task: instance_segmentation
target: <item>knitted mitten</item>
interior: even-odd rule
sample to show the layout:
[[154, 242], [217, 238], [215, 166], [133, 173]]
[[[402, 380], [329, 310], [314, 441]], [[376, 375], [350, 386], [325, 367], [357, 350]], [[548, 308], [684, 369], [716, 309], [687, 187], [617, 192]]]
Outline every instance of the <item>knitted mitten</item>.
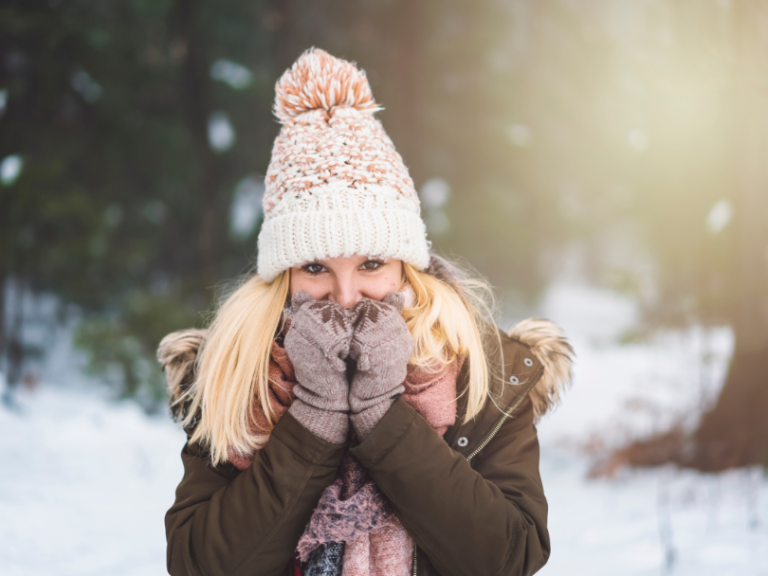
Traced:
[[375, 427], [394, 401], [394, 396], [404, 391], [403, 383], [406, 378], [408, 362], [412, 354], [414, 341], [401, 314], [404, 302], [403, 294], [391, 293], [380, 302], [368, 299], [361, 299], [349, 312], [354, 331], [350, 346], [350, 357], [357, 361], [357, 369], [350, 386], [349, 399], [351, 413], [350, 419], [359, 439], [363, 440]]
[[350, 323], [343, 308], [336, 303], [327, 301], [315, 301], [306, 291], [293, 294], [291, 323], [284, 339], [284, 348], [293, 365], [297, 382], [294, 388], [295, 398], [289, 411], [302, 425], [318, 437], [335, 444], [343, 444], [347, 438], [349, 406], [345, 359], [348, 353], [352, 331]]

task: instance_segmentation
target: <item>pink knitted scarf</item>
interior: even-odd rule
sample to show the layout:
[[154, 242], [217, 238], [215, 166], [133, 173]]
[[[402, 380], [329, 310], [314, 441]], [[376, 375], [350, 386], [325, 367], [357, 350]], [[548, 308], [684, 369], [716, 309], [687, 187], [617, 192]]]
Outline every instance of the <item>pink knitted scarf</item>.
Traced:
[[[298, 545], [299, 558], [304, 562], [319, 545], [331, 542], [345, 542], [342, 576], [407, 576], [410, 572], [413, 542], [392, 508], [386, 497], [369, 477], [367, 471], [348, 451], [343, 457], [336, 480], [323, 493]], [[408, 366], [403, 397], [441, 436], [456, 420], [456, 381], [464, 359], [457, 359], [438, 372]], [[269, 371], [270, 389], [269, 401], [278, 419], [287, 411], [294, 397], [295, 373], [286, 352], [278, 343], [273, 342]], [[257, 433], [262, 431], [267, 441], [269, 425], [258, 401], [254, 407], [250, 429]], [[230, 449], [228, 456], [231, 463], [242, 470], [250, 466], [254, 455], [239, 455]]]

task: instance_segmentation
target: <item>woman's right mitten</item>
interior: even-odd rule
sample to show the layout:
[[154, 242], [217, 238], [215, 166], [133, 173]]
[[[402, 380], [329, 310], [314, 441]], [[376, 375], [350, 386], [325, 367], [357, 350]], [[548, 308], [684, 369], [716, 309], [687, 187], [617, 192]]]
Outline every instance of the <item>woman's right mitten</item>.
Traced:
[[294, 391], [296, 398], [288, 410], [303, 426], [317, 436], [331, 443], [342, 444], [346, 441], [349, 424], [348, 416], [349, 408], [345, 359], [348, 354], [352, 332], [351, 325], [342, 307], [336, 303], [328, 301], [315, 301], [307, 292], [301, 291], [292, 296], [292, 316], [290, 326], [284, 339], [284, 347], [293, 365], [297, 382]]
[[353, 326], [353, 334], [350, 346], [350, 357], [357, 361], [357, 369], [352, 379], [349, 397], [351, 422], [359, 439], [364, 440], [376, 426], [393, 402], [396, 395], [403, 393], [408, 363], [414, 349], [414, 340], [402, 316], [404, 297], [399, 293], [390, 293], [381, 302], [363, 298], [349, 312]]

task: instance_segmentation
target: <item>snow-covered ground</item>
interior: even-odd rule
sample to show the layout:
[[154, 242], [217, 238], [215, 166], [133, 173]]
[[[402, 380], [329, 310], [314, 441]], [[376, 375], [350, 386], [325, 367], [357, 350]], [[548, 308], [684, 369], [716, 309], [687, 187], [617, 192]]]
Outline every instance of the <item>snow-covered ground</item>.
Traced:
[[20, 395], [21, 415], [0, 409], [0, 576], [132, 576], [165, 574], [165, 535], [163, 523], [164, 512], [173, 502], [175, 486], [183, 473], [179, 454], [186, 435], [167, 417], [148, 417], [132, 402], [113, 403], [92, 393], [43, 385], [34, 392]]
[[[705, 576], [768, 576], [768, 478], [756, 468], [709, 476], [668, 467], [652, 470], [620, 470], [614, 478], [591, 480], [586, 476], [595, 454], [628, 439], [664, 427], [676, 420], [692, 427], [699, 410], [717, 395], [733, 343], [728, 329], [661, 334], [649, 342], [618, 346], [615, 340], [632, 325], [635, 313], [632, 302], [615, 294], [554, 286], [544, 301], [542, 313], [560, 322], [577, 349], [576, 379], [561, 406], [539, 424], [542, 452], [541, 471], [550, 506], [551, 560], [540, 574], [578, 576], [669, 574]], [[40, 388], [20, 394], [21, 414], [0, 410], [0, 576], [101, 576], [160, 575], [165, 573], [165, 540], [163, 519], [182, 473], [179, 455], [185, 436], [166, 416], [147, 416], [131, 402], [112, 402], [95, 387], [58, 384], [56, 370], [46, 370]]]
[[552, 556], [540, 574], [547, 576], [606, 576], [611, 575], [652, 576], [668, 574], [681, 576], [768, 576], [768, 480], [762, 470], [752, 469], [709, 475], [667, 467], [653, 470], [625, 471], [613, 479], [586, 480], [587, 464], [579, 455], [545, 447], [541, 465], [542, 476], [550, 507], [549, 528], [552, 541]]

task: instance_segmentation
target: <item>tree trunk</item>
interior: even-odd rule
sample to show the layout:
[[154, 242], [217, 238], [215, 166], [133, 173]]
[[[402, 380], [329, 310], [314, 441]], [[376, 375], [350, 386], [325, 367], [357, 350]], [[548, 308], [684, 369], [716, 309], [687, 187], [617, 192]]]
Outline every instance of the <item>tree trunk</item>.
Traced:
[[737, 341], [737, 347], [725, 385], [714, 409], [705, 415], [696, 434], [696, 448], [690, 465], [706, 471], [714, 471], [754, 464], [768, 464], [768, 419], [765, 414], [768, 409], [768, 345], [761, 350], [741, 350]]
[[739, 0], [733, 4], [733, 28], [735, 52], [735, 130], [735, 173], [738, 188], [734, 195], [734, 244], [736, 284], [733, 327], [736, 335], [736, 346], [726, 383], [713, 410], [704, 415], [696, 435], [696, 445], [691, 464], [705, 470], [718, 470], [757, 463], [768, 464], [768, 336], [768, 225], [765, 219], [768, 213], [768, 147], [768, 80], [763, 57], [768, 51], [768, 39], [763, 31], [768, 23], [768, 8], [759, 0]]

